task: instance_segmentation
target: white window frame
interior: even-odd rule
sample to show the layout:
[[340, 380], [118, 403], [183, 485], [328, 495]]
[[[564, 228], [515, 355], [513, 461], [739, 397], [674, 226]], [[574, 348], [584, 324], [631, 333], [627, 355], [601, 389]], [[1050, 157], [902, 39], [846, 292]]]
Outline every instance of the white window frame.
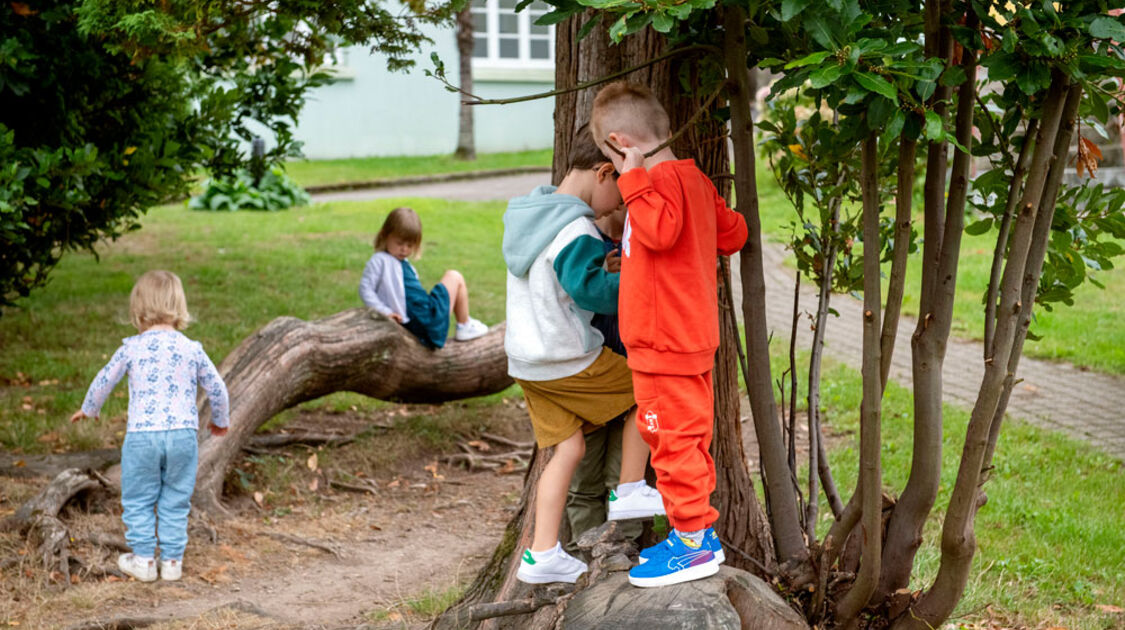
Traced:
[[[485, 0], [485, 7], [471, 7], [474, 14], [484, 13], [486, 17], [486, 33], [474, 31], [474, 41], [483, 35], [487, 42], [487, 57], [473, 57], [473, 68], [489, 70], [553, 70], [555, 65], [555, 26], [550, 24], [546, 38], [548, 45], [548, 57], [544, 59], [531, 59], [531, 47], [532, 37], [531, 33], [532, 19], [531, 12], [528, 7], [516, 14], [507, 9], [501, 9], [499, 0]], [[517, 19], [519, 55], [517, 58], [500, 58], [500, 38], [499, 27], [501, 14], [515, 15]], [[535, 40], [542, 40], [543, 36], [536, 35]]]

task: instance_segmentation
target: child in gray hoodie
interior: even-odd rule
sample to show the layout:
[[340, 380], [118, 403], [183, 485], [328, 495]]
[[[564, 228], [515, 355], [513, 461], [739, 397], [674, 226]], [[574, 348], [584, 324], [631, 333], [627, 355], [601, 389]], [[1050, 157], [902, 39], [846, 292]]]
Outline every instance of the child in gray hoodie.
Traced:
[[[508, 268], [506, 348], [510, 374], [522, 388], [539, 448], [556, 447], [539, 480], [535, 509], [535, 528], [531, 547], [525, 551], [516, 577], [527, 583], [574, 582], [588, 567], [562, 550], [557, 536], [570, 481], [585, 452], [584, 431], [601, 426], [635, 407], [631, 374], [624, 357], [603, 348], [603, 335], [590, 324], [594, 313], [616, 313], [619, 275], [604, 271], [605, 247], [592, 219], [613, 212], [620, 203], [613, 166], [601, 154], [584, 127], [572, 145], [567, 174], [557, 189], [546, 185], [511, 201], [504, 216], [503, 254]], [[626, 418], [619, 485], [610, 495], [608, 519], [643, 518], [665, 513], [660, 494], [643, 481], [649, 452], [636, 427], [635, 410]]]

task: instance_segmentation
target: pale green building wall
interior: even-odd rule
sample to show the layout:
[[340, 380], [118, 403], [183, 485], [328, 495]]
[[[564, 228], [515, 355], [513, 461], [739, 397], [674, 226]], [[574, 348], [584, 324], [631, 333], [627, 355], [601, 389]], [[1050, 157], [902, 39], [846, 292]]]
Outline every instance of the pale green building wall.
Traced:
[[[434, 41], [417, 54], [415, 67], [407, 72], [392, 72], [387, 70], [384, 56], [371, 54], [365, 47], [352, 47], [344, 51], [338, 80], [311, 93], [294, 134], [304, 143], [303, 152], [308, 159], [323, 159], [376, 156], [450, 154], [457, 147], [459, 95], [447, 91], [436, 79], [425, 76], [424, 70], [432, 68], [430, 53], [436, 51], [444, 62], [452, 82], [456, 83], [458, 59], [454, 31], [433, 29], [428, 34]], [[535, 101], [506, 105], [474, 106], [476, 148], [479, 153], [514, 151], [550, 148], [553, 144], [553, 119], [554, 97]], [[475, 93], [486, 98], [503, 98], [547, 91], [553, 88], [553, 74], [550, 70], [502, 71], [474, 69]]]

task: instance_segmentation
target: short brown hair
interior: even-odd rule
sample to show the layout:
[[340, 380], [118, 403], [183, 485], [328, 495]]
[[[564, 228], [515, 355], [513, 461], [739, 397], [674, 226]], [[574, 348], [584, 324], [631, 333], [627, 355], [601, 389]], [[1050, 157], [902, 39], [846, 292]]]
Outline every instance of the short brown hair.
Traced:
[[652, 91], [644, 86], [620, 81], [612, 83], [600, 90], [595, 98], [591, 115], [590, 125], [595, 141], [599, 146], [603, 145], [611, 132], [623, 132], [643, 140], [661, 141], [667, 138], [670, 132], [670, 124], [668, 115], [663, 106]]
[[179, 330], [185, 329], [191, 320], [186, 304], [186, 299], [180, 278], [172, 272], [159, 270], [145, 272], [135, 283], [130, 296], [130, 322], [141, 332], [155, 325], [168, 324]]
[[570, 145], [570, 149], [567, 158], [567, 172], [577, 170], [596, 169], [599, 165], [609, 162], [595, 143], [588, 124], [583, 124], [576, 133]]
[[387, 238], [392, 235], [412, 245], [417, 249], [421, 243], [422, 231], [421, 221], [417, 214], [411, 207], [398, 207], [391, 211], [388, 215], [374, 240], [374, 249], [382, 252], [385, 248]]

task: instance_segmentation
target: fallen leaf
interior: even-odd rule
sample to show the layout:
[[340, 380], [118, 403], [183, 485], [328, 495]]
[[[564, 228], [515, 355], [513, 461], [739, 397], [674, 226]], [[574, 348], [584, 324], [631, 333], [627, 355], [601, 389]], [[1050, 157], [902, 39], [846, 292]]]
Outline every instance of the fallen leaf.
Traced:
[[313, 492], [317, 491], [319, 487], [319, 477], [314, 477], [308, 485], [308, 489]]
[[80, 577], [76, 574], [72, 574], [70, 577], [70, 583], [75, 585], [80, 583], [81, 582]]
[[37, 438], [37, 442], [42, 443], [48, 443], [55, 442], [59, 441], [60, 437], [57, 431], [51, 431]]
[[15, 467], [20, 468], [27, 466], [25, 461], [21, 459], [22, 460], [17, 460], [14, 465]]
[[1103, 612], [1119, 614], [1121, 613], [1125, 613], [1125, 608], [1113, 605], [1102, 604], [1098, 604], [1094, 607]]
[[431, 473], [433, 478], [440, 480], [445, 479], [444, 475], [438, 473], [438, 463], [435, 461], [424, 467], [424, 471], [425, 470]]
[[500, 474], [509, 474], [515, 471], [516, 469], [514, 460], [508, 459], [502, 467], [496, 471]]
[[256, 504], [260, 507], [264, 507], [264, 497], [263, 492], [257, 491], [253, 493], [253, 498]]
[[396, 478], [396, 479], [388, 483], [387, 486], [389, 488], [395, 488], [400, 486], [401, 484], [401, 478]]
[[375, 531], [382, 531], [381, 527], [375, 524], [369, 524], [370, 529], [371, 529]]
[[486, 452], [491, 450], [491, 446], [486, 442], [479, 440], [470, 440], [467, 444], [472, 447], [476, 448], [481, 451]]
[[318, 466], [318, 457], [316, 453], [312, 453], [309, 457], [307, 461], [307, 466], [311, 471], [316, 471]]

